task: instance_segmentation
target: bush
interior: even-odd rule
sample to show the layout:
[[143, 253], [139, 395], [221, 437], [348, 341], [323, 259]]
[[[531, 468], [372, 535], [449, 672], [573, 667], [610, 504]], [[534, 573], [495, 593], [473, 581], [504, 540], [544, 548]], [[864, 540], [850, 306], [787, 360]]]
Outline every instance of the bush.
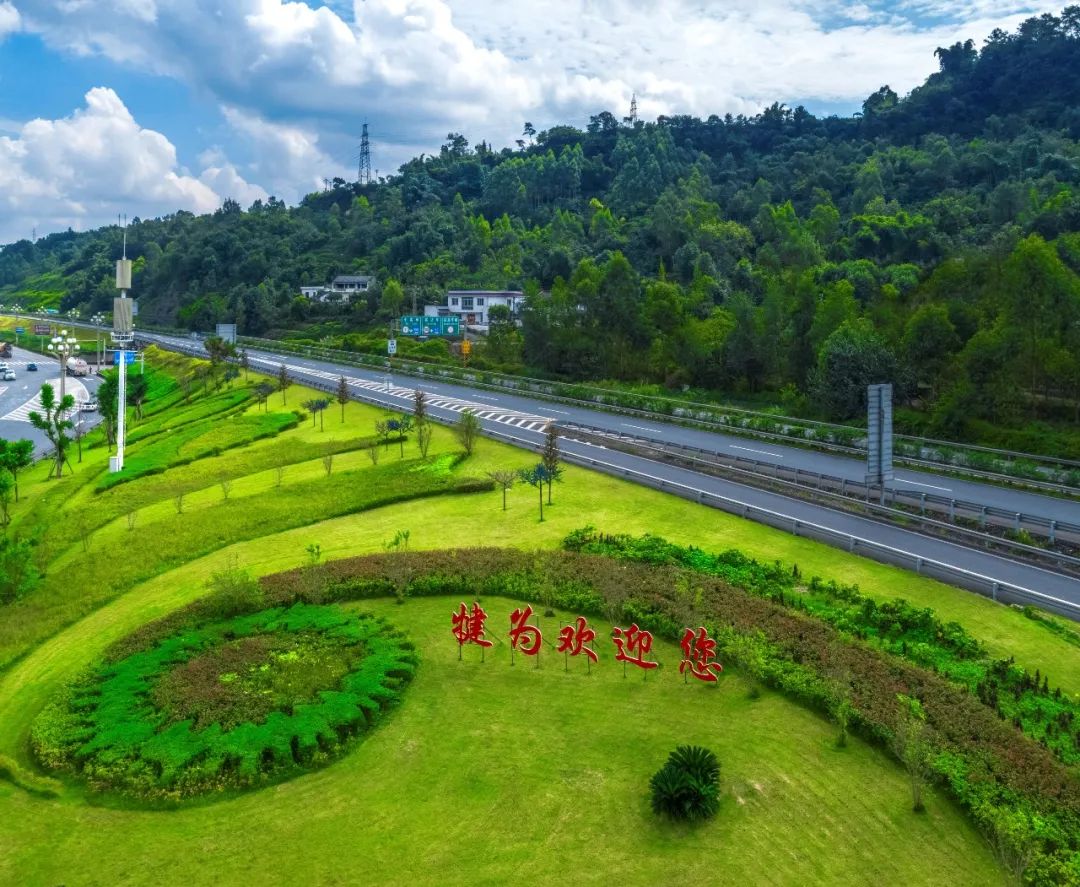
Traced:
[[[337, 756], [377, 721], [382, 710], [395, 703], [418, 663], [412, 644], [380, 618], [352, 615], [337, 607], [296, 604], [183, 629], [121, 659], [95, 666], [36, 717], [31, 733], [31, 746], [40, 764], [84, 778], [94, 790], [120, 792], [144, 798], [181, 798], [227, 788], [243, 788], [309, 769]], [[235, 601], [236, 581], [216, 594], [223, 601]]]
[[658, 814], [667, 816], [673, 819], [693, 821], [706, 819], [715, 815], [719, 808], [719, 783], [720, 765], [714, 751], [698, 746], [678, 746], [664, 765], [650, 780], [652, 809]]

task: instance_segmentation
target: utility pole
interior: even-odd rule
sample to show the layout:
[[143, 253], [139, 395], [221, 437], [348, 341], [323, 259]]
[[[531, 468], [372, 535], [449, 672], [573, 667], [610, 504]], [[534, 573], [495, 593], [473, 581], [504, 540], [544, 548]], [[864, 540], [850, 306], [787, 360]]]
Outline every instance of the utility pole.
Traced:
[[116, 285], [122, 295], [114, 300], [112, 339], [117, 346], [119, 380], [116, 444], [117, 448], [116, 455], [110, 458], [110, 472], [117, 472], [123, 470], [124, 456], [126, 408], [126, 348], [133, 340], [133, 322], [132, 301], [127, 298], [127, 292], [131, 287], [132, 263], [126, 256], [126, 226], [125, 224], [123, 244], [123, 257], [116, 263]]
[[368, 124], [365, 122], [362, 127], [362, 134], [359, 149], [358, 172], [358, 183], [362, 185], [367, 185], [371, 183], [372, 179], [370, 145], [368, 131]]

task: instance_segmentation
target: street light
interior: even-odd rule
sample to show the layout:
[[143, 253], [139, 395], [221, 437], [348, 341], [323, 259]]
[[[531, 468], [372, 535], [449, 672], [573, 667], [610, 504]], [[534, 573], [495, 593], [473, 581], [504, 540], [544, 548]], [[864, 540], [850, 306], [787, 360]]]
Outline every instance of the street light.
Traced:
[[60, 402], [63, 402], [65, 395], [65, 383], [67, 368], [66, 363], [70, 356], [79, 351], [80, 347], [76, 338], [68, 335], [68, 330], [61, 330], [59, 335], [53, 337], [48, 346], [48, 351], [57, 356], [60, 363]]
[[[101, 370], [103, 358], [101, 330], [96, 328], [97, 345], [96, 343], [97, 374], [101, 376]], [[106, 315], [102, 312], [98, 312], [90, 317], [90, 323], [99, 328], [105, 323]]]

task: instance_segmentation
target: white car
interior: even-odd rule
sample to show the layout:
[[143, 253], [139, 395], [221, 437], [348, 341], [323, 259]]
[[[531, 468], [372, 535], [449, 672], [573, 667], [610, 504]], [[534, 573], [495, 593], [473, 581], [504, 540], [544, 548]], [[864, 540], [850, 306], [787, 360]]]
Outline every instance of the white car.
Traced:
[[11, 369], [3, 370], [2, 379], [4, 381], [16, 381], [16, 375]]
[[99, 406], [96, 398], [91, 398], [91, 399], [79, 402], [78, 407], [80, 411], [89, 412], [97, 411]]

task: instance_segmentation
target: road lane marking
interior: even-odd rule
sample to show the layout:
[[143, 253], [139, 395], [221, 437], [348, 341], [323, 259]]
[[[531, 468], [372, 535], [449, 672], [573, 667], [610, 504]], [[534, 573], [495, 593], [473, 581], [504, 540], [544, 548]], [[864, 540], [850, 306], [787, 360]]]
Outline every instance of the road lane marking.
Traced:
[[648, 432], [654, 434], [659, 434], [663, 432], [650, 428], [636, 425], [628, 423], [620, 423], [625, 427], [631, 428]]
[[951, 488], [946, 488], [902, 478], [897, 477], [896, 480], [901, 482], [946, 492], [952, 492]]
[[783, 458], [782, 454], [745, 447], [737, 445], [728, 445], [733, 449], [765, 455], [777, 458]]

